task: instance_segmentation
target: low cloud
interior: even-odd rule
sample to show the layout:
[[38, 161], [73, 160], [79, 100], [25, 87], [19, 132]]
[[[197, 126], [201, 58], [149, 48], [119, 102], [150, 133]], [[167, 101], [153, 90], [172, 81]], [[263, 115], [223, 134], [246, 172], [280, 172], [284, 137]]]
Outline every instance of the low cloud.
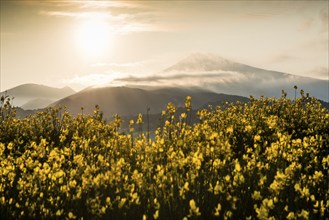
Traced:
[[128, 85], [151, 86], [149, 85], [156, 86], [201, 86], [206, 84], [243, 81], [246, 77], [244, 75], [237, 72], [227, 71], [216, 72], [214, 71], [210, 71], [208, 72], [189, 73], [177, 72], [166, 72], [166, 74], [160, 74], [144, 76], [135, 76], [129, 75], [131, 76], [117, 78], [112, 82]]
[[122, 73], [113, 73], [109, 74], [103, 73], [92, 73], [94, 74], [90, 74], [82, 76], [75, 76], [72, 78], [64, 80], [64, 83], [67, 84], [72, 84], [84, 86], [84, 87], [89, 86], [118, 86], [123, 85], [122, 83], [118, 82], [114, 82], [117, 77], [118, 79], [121, 75], [122, 77]]
[[172, 72], [164, 74], [162, 73], [150, 75], [144, 74], [133, 74], [120, 72], [102, 73], [97, 73], [89, 74], [82, 76], [75, 76], [71, 78], [64, 80], [64, 84], [71, 84], [83, 86], [85, 87], [90, 86], [104, 87], [105, 86], [127, 86], [131, 85], [138, 86], [181, 86], [183, 87], [188, 86], [200, 86], [217, 83], [225, 83], [240, 82], [245, 80], [248, 78], [243, 74], [236, 72], [228, 71], [216, 72], [210, 71], [208, 72], [192, 73]]

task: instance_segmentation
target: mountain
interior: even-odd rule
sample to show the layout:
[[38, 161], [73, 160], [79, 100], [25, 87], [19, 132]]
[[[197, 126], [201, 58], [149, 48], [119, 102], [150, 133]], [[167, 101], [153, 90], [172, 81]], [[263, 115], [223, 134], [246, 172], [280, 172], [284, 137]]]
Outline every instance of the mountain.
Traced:
[[[279, 97], [282, 90], [288, 91], [291, 97], [294, 95], [293, 88], [296, 84], [300, 90], [301, 89], [322, 100], [328, 100], [329, 82], [328, 80], [322, 80], [308, 77], [304, 77], [275, 71], [261, 69], [243, 64], [234, 62], [212, 54], [205, 54], [195, 53], [163, 71], [164, 75], [169, 73], [183, 76], [186, 78], [196, 78], [200, 77], [200, 82], [203, 82], [203, 86], [216, 92], [241, 95], [246, 96], [252, 95], [257, 96]], [[202, 76], [206, 76], [203, 80]]]
[[279, 72], [272, 71], [268, 71], [264, 75], [264, 70], [243, 64], [238, 63], [234, 62], [213, 54], [193, 53], [184, 59], [180, 61], [172, 66], [162, 71], [167, 73], [170, 72], [193, 73], [193, 72], [202, 73], [218, 73], [219, 71], [231, 73], [242, 73], [246, 75], [252, 76], [255, 74], [263, 74], [262, 77], [282, 76], [287, 74]]
[[[210, 102], [231, 99], [231, 95], [220, 94], [200, 89], [194, 90], [179, 88], [163, 88], [150, 90], [146, 90], [138, 88], [122, 87], [105, 87], [103, 88], [97, 88], [84, 90], [62, 99], [52, 104], [52, 106], [66, 106], [69, 111], [74, 114], [81, 113], [81, 107], [84, 107], [84, 113], [92, 113], [96, 105], [98, 105], [104, 113], [105, 118], [109, 118], [116, 114], [123, 116], [136, 115], [140, 113], [145, 113], [148, 106], [150, 109], [150, 114], [156, 114], [166, 109], [166, 105], [170, 102], [174, 103], [178, 107], [183, 107], [184, 105], [186, 96], [192, 96], [192, 108], [199, 108]], [[234, 100], [245, 101], [249, 99], [242, 97], [234, 96]]]
[[141, 87], [147, 85], [185, 87], [183, 88], [194, 87], [207, 89], [217, 93], [234, 94], [248, 97], [252, 95], [256, 97], [264, 96], [271, 97], [280, 97], [282, 89], [286, 91], [290, 97], [294, 97], [294, 86], [297, 85], [298, 90], [303, 89], [305, 93], [309, 93], [319, 99], [329, 101], [329, 81], [317, 79], [309, 77], [304, 77], [286, 73], [258, 68], [228, 60], [216, 55], [196, 53], [189, 56], [175, 64], [152, 76], [142, 77], [129, 77], [117, 80], [131, 86], [136, 85]]
[[48, 106], [52, 103], [54, 102], [54, 100], [41, 98], [35, 98], [37, 99], [33, 99], [29, 101], [20, 107], [23, 109], [28, 110], [32, 110], [37, 109], [44, 108]]
[[19, 86], [12, 88], [4, 92], [0, 93], [0, 96], [5, 94], [10, 97], [14, 97], [13, 101], [13, 105], [21, 107], [24, 109], [32, 109], [43, 108], [51, 103], [56, 101], [67, 96], [71, 95], [75, 93], [75, 91], [68, 87], [60, 88], [55, 88], [42, 85], [34, 84], [24, 84]]

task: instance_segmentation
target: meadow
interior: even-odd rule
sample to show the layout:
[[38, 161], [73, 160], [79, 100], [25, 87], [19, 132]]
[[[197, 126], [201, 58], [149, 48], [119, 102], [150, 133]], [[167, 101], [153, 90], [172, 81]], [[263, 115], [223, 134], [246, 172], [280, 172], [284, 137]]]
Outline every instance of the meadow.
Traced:
[[156, 131], [153, 139], [149, 139], [145, 123], [142, 116], [130, 121], [130, 132], [122, 133], [120, 129], [123, 120], [116, 114], [111, 121], [105, 120], [100, 108], [96, 107], [93, 115], [80, 114], [76, 116], [71, 115], [63, 108], [50, 108], [22, 119], [15, 117], [15, 108], [11, 107], [9, 97], [2, 97], [0, 107], [0, 209], [1, 219], [175, 219], [324, 219], [329, 217], [329, 111], [322, 107], [320, 103], [302, 92], [299, 98], [289, 99], [283, 91], [282, 98], [251, 98], [248, 103], [227, 104], [223, 107], [213, 106], [198, 111], [198, 122], [191, 124], [190, 121], [193, 98], [187, 96], [185, 104], [185, 111], [178, 116], [174, 114], [177, 108], [170, 102], [162, 113], [162, 124]]

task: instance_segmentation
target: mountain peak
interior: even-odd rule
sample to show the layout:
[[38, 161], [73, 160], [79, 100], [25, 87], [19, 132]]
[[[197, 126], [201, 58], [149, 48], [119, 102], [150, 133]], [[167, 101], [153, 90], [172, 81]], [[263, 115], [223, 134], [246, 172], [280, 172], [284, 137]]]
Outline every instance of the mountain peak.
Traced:
[[73, 93], [72, 94], [76, 92], [71, 88], [72, 87], [66, 86], [62, 88], [61, 89], [61, 90], [69, 93]]
[[[44, 107], [44, 101], [45, 100], [51, 100], [52, 102], [75, 93], [76, 92], [69, 87], [58, 88], [37, 84], [29, 83], [27, 84], [23, 84], [12, 88], [6, 91], [7, 95], [8, 95], [15, 98], [14, 101], [14, 105], [17, 106], [21, 106], [26, 104], [26, 106], [30, 106], [33, 104], [36, 108], [40, 107]], [[32, 104], [29, 102], [33, 100]], [[37, 105], [41, 103], [42, 104], [43, 105]], [[0, 93], [0, 95], [2, 94], [4, 93]], [[39, 100], [43, 100], [42, 102]]]
[[187, 57], [174, 65], [163, 71], [166, 72], [176, 71], [201, 72], [199, 71], [204, 72], [222, 70], [227, 70], [231, 68], [231, 66], [235, 65], [237, 64], [233, 62], [216, 55], [209, 53], [192, 53]]

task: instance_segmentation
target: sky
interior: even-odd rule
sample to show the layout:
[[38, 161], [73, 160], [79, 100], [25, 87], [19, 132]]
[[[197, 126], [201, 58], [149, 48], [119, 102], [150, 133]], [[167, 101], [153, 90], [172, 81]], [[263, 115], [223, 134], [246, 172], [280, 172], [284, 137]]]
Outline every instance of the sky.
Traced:
[[322, 79], [329, 79], [328, 11], [329, 1], [129, 1], [1, 1], [1, 67], [0, 92], [25, 83], [36, 83], [60, 88], [68, 85], [77, 91], [92, 85], [109, 85], [118, 78], [131, 77], [142, 77], [162, 71], [192, 53], [198, 52], [215, 54], [230, 60], [261, 68]]

